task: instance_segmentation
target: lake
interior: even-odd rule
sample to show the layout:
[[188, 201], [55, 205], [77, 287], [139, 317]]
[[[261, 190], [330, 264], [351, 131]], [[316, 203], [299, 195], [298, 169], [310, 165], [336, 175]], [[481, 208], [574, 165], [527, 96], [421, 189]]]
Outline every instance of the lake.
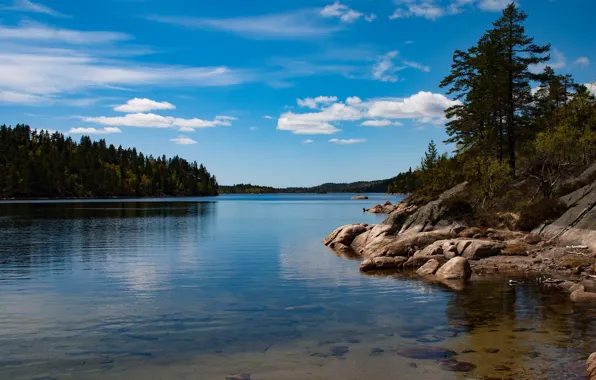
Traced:
[[583, 379], [583, 362], [596, 348], [596, 310], [574, 307], [566, 294], [525, 279], [512, 287], [506, 278], [492, 278], [472, 283], [461, 293], [410, 275], [365, 276], [359, 273], [359, 259], [337, 256], [320, 242], [338, 226], [354, 222], [379, 223], [384, 217], [361, 212], [362, 208], [386, 201], [397, 202], [400, 197], [374, 193], [367, 201], [351, 201], [352, 194], [225, 195], [211, 198], [121, 200], [0, 202], [0, 379], [177, 379], [222, 380], [229, 376], [234, 379], [270, 380], [314, 379]]

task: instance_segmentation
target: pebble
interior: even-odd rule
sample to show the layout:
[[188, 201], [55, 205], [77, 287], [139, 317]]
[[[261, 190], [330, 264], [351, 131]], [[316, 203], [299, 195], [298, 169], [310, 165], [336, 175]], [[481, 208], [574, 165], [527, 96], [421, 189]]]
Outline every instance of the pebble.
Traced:
[[370, 356], [382, 356], [385, 351], [383, 349], [379, 348], [372, 348], [370, 354]]
[[487, 348], [483, 350], [485, 351], [483, 352], [493, 354], [495, 353], [498, 353], [500, 350], [497, 348]]

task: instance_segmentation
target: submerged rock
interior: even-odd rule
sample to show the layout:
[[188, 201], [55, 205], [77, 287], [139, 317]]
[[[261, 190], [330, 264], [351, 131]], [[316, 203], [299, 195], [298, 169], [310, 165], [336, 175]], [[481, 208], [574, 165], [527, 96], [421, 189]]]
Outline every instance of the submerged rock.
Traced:
[[362, 195], [356, 195], [358, 196], [354, 196], [350, 199], [355, 200], [365, 200], [370, 199], [366, 196]]
[[471, 363], [467, 362], [461, 362], [454, 359], [449, 359], [451, 360], [446, 360], [442, 362], [441, 363], [440, 368], [447, 371], [456, 372], [469, 372], [475, 369], [477, 366]]
[[431, 360], [449, 359], [457, 354], [456, 352], [451, 350], [439, 347], [431, 346], [415, 346], [413, 347], [409, 347], [397, 350], [397, 354], [404, 357], [412, 359]]
[[468, 280], [472, 274], [472, 270], [468, 261], [465, 257], [455, 257], [442, 266], [436, 273], [436, 277], [440, 280]]
[[239, 374], [235, 374], [229, 375], [224, 378], [227, 380], [250, 380], [251, 378], [250, 374], [246, 373], [241, 373]]
[[575, 302], [576, 303], [592, 303], [596, 304], [596, 293], [588, 292], [584, 291], [583, 286], [581, 288], [574, 291], [570, 296], [571, 301]]
[[346, 346], [335, 346], [337, 347], [333, 347], [330, 349], [332, 356], [340, 357], [343, 356], [349, 352], [349, 348]]

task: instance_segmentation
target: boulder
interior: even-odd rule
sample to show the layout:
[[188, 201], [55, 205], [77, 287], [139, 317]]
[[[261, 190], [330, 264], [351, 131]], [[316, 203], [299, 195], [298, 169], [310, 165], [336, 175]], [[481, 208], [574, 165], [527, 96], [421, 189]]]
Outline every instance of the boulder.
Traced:
[[404, 257], [375, 257], [377, 258], [368, 259], [363, 261], [360, 266], [360, 271], [364, 272], [384, 270], [397, 270], [403, 268], [403, 264], [408, 260]]
[[385, 201], [387, 202], [383, 203], [383, 206], [390, 206], [393, 204], [389, 201]]
[[442, 240], [438, 240], [420, 251], [416, 252], [413, 257], [416, 258], [420, 258], [424, 257], [426, 258], [430, 258], [434, 256], [443, 255], [443, 245], [444, 241]]
[[324, 244], [333, 248], [332, 244], [336, 244], [340, 243], [344, 245], [349, 246], [355, 238], [357, 236], [367, 231], [367, 226], [363, 224], [352, 224], [350, 225], [342, 226], [334, 231], [325, 239], [323, 241]]
[[[564, 245], [587, 245], [592, 251], [596, 252], [596, 181], [593, 182], [567, 195], [560, 198], [559, 201], [567, 206], [567, 211], [559, 218], [553, 222], [539, 227], [532, 231], [535, 234], [540, 234], [545, 238], [551, 240], [557, 240]], [[585, 172], [594, 170], [595, 164]], [[580, 177], [591, 178], [584, 173]]]
[[463, 241], [459, 241], [456, 246], [456, 249], [459, 255], [463, 254], [463, 253], [465, 250], [472, 242], [471, 240], [461, 240]]
[[438, 230], [440, 231], [423, 232], [415, 234], [397, 235], [398, 236], [386, 240], [381, 244], [377, 246], [373, 246], [367, 245], [364, 251], [365, 254], [371, 256], [412, 256], [417, 249], [422, 249], [439, 240], [444, 240], [453, 237], [448, 230]]
[[572, 301], [576, 303], [596, 303], [596, 293], [587, 292], [582, 288], [575, 290], [570, 296], [571, 301]]
[[472, 274], [472, 270], [468, 261], [465, 257], [455, 257], [443, 265], [436, 273], [436, 277], [440, 280], [455, 280], [459, 279], [468, 280]]
[[435, 259], [430, 259], [428, 262], [418, 269], [416, 273], [421, 276], [429, 276], [435, 274], [435, 272], [439, 269], [440, 265], [439, 261]]
[[539, 243], [542, 241], [542, 237], [540, 235], [534, 234], [529, 234], [524, 238], [524, 242], [528, 244], [534, 245]]
[[358, 196], [354, 196], [350, 199], [355, 200], [367, 200], [368, 198], [367, 196], [361, 195], [356, 195]]
[[471, 260], [475, 260], [489, 257], [499, 255], [504, 247], [503, 243], [487, 240], [473, 240], [465, 249], [461, 255], [466, 258]]
[[402, 228], [401, 233], [415, 233], [423, 231], [427, 232], [435, 229], [435, 225], [440, 224], [439, 222], [444, 221], [443, 226], [452, 224], [459, 219], [473, 211], [468, 203], [457, 200], [464, 197], [464, 193], [468, 182], [464, 182], [441, 194], [437, 200], [428, 203], [420, 208], [407, 219]]
[[458, 234], [461, 237], [466, 238], [470, 238], [474, 237], [477, 235], [483, 236], [483, 230], [477, 227], [470, 227], [465, 229]]
[[378, 205], [376, 205], [372, 207], [368, 210], [371, 213], [385, 213], [383, 206], [376, 204]]
[[591, 354], [587, 360], [586, 364], [587, 366], [586, 377], [587, 375], [588, 380], [596, 380], [596, 352]]

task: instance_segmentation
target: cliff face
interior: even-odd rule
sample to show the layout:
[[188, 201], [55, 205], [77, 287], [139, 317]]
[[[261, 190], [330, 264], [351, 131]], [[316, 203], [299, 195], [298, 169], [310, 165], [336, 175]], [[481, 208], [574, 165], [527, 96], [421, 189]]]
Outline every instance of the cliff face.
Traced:
[[[596, 179], [590, 183], [566, 196], [561, 197], [560, 201], [567, 207], [567, 211], [559, 218], [551, 223], [543, 225], [535, 229], [533, 233], [542, 235], [546, 239], [558, 242], [563, 245], [579, 245], [586, 246], [596, 253]], [[592, 177], [596, 171], [596, 164], [594, 164], [581, 175], [577, 180], [585, 180]]]

